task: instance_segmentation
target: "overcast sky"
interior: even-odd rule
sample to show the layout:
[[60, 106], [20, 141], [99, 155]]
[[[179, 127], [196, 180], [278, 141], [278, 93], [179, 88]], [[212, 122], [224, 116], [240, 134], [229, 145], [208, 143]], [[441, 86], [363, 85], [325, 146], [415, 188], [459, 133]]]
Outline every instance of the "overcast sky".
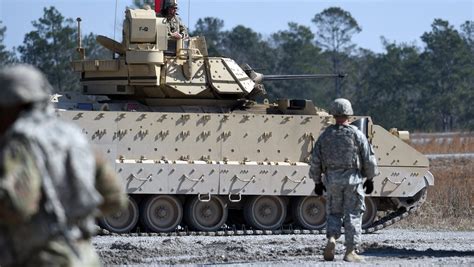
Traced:
[[[184, 22], [190, 25], [192, 30], [198, 18], [206, 17], [217, 17], [224, 20], [226, 31], [238, 25], [249, 27], [265, 36], [278, 31], [288, 29], [288, 22], [294, 22], [311, 27], [314, 32], [315, 28], [311, 21], [314, 15], [329, 7], [336, 6], [350, 12], [362, 28], [362, 32], [356, 36], [353, 40], [359, 47], [366, 48], [376, 52], [383, 52], [380, 36], [399, 43], [415, 43], [421, 47], [422, 43], [419, 38], [423, 33], [431, 30], [431, 24], [435, 18], [440, 18], [448, 21], [457, 28], [467, 20], [474, 20], [474, 0], [348, 0], [344, 1], [330, 0], [179, 0], [180, 14]], [[81, 17], [83, 21], [82, 28], [84, 32], [91, 32], [121, 39], [121, 25], [125, 8], [131, 5], [132, 0], [0, 0], [0, 19], [7, 28], [5, 43], [8, 48], [21, 45], [25, 34], [33, 29], [31, 23], [42, 16], [44, 7], [54, 6], [66, 17], [74, 18]], [[115, 20], [117, 25], [114, 32]]]

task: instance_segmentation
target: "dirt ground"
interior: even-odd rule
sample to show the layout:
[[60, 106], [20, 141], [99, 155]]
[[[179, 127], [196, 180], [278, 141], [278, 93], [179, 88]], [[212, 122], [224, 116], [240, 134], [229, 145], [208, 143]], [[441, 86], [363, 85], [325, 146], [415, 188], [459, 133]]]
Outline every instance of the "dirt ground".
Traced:
[[[186, 265], [197, 266], [201, 265], [256, 266], [309, 266], [326, 265], [333, 266], [348, 265], [341, 260], [344, 249], [342, 236], [338, 241], [336, 261], [332, 262], [324, 262], [321, 255], [326, 241], [324, 235], [283, 235], [271, 236], [262, 235], [258, 236], [209, 236], [135, 237], [103, 236], [94, 237], [93, 242], [104, 265], [134, 265], [138, 266], [159, 265]], [[474, 232], [456, 232], [425, 230], [387, 229], [376, 233], [363, 235], [362, 254], [365, 258], [364, 266], [371, 265], [396, 266], [474, 266]]]

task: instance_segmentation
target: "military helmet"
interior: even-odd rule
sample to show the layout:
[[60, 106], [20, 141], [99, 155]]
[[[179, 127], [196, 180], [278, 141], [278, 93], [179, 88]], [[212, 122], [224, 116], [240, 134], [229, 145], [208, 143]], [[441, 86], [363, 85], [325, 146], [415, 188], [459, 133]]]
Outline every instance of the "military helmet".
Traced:
[[178, 5], [177, 0], [166, 0], [165, 5], [165, 9], [167, 9], [171, 7], [177, 7]]
[[339, 99], [335, 99], [331, 105], [330, 110], [330, 114], [334, 116], [348, 116], [353, 115], [353, 110], [350, 101], [346, 99], [342, 98], [337, 98]]
[[6, 67], [0, 69], [0, 106], [9, 106], [45, 101], [49, 100], [49, 97], [52, 92], [52, 87], [40, 70], [30, 65], [20, 64]]

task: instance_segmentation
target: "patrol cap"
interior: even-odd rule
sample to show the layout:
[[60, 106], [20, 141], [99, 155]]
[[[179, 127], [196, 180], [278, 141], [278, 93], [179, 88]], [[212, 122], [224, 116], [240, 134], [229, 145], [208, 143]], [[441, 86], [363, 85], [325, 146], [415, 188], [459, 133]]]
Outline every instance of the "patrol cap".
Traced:
[[330, 114], [334, 116], [349, 116], [353, 115], [353, 110], [350, 101], [346, 99], [342, 98], [336, 98], [331, 105], [330, 110]]
[[0, 69], [0, 106], [14, 106], [14, 105], [31, 103], [43, 101], [47, 101], [52, 91], [52, 87], [41, 71], [31, 65], [21, 64], [13, 65]]

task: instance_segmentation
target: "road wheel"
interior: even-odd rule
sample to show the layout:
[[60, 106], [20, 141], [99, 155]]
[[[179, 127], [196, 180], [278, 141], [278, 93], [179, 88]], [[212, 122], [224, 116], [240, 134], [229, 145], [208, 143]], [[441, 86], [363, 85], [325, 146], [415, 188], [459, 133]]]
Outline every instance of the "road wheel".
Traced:
[[193, 229], [199, 231], [215, 231], [219, 229], [223, 226], [227, 219], [228, 213], [227, 206], [221, 198], [217, 196], [211, 197], [209, 201], [202, 201], [196, 196], [195, 196], [188, 200], [185, 206], [185, 219], [188, 225]]
[[326, 224], [326, 215], [327, 217], [326, 208], [326, 202], [323, 197], [313, 196], [302, 196], [295, 199], [292, 205], [293, 218], [298, 225], [305, 229], [312, 230], [320, 230], [325, 228]]
[[133, 230], [138, 222], [139, 216], [139, 211], [138, 206], [136, 202], [133, 198], [129, 197], [128, 202], [127, 208], [121, 211], [105, 217], [99, 220], [99, 224], [105, 229], [112, 232], [117, 233], [127, 233]]
[[244, 216], [247, 223], [253, 227], [262, 230], [274, 230], [280, 228], [285, 219], [286, 215], [286, 206], [284, 201], [280, 197], [276, 196], [254, 196], [247, 201], [244, 208]]
[[163, 195], [156, 195], [148, 198], [144, 203], [141, 208], [141, 222], [150, 230], [154, 232], [167, 232], [174, 231], [181, 221], [183, 216], [183, 211], [181, 203], [177, 198], [173, 196]]
[[365, 203], [366, 209], [364, 213], [363, 212], [362, 223], [362, 228], [365, 229], [369, 227], [374, 221], [376, 217], [377, 209], [377, 207], [375, 201], [370, 197], [365, 197]]

